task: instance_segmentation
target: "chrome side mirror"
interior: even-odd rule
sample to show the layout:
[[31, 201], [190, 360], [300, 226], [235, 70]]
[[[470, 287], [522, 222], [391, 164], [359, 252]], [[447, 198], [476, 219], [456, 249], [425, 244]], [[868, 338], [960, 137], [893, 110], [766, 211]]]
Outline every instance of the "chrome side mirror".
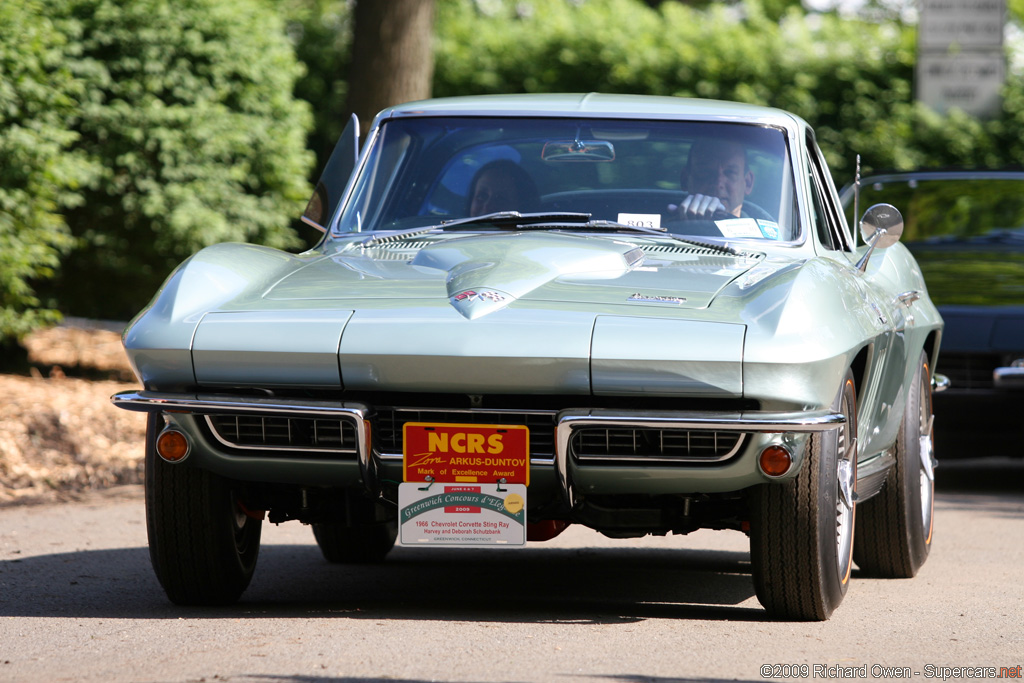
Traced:
[[887, 204], [876, 204], [866, 210], [860, 224], [862, 238], [869, 247], [857, 265], [858, 270], [864, 271], [871, 255], [876, 248], [884, 249], [896, 243], [902, 235], [904, 224], [901, 213], [894, 206]]

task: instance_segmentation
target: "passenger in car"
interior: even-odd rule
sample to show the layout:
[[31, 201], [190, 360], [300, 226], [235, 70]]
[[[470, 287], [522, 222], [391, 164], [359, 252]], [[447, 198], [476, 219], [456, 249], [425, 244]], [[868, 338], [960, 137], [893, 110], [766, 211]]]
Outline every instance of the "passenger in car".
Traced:
[[486, 164], [477, 171], [470, 184], [468, 216], [484, 215], [498, 211], [514, 211], [527, 212], [536, 211], [539, 201], [539, 195], [536, 185], [530, 176], [515, 162], [506, 159], [502, 159]]

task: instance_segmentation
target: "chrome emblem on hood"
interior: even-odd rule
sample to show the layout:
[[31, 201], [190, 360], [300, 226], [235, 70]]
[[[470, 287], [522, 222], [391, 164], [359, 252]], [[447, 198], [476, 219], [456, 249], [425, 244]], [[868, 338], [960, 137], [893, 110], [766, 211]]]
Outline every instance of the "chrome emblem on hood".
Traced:
[[450, 304], [461, 314], [468, 319], [474, 319], [503, 308], [514, 301], [515, 297], [507, 293], [492, 289], [475, 288], [462, 291], [450, 296]]
[[482, 290], [466, 290], [457, 294], [452, 297], [453, 302], [480, 300], [487, 300], [497, 302], [501, 302], [507, 300], [508, 296], [496, 290]]
[[626, 299], [631, 302], [658, 303], [662, 303], [680, 305], [686, 302], [686, 297], [677, 297], [653, 295], [647, 295], [639, 293], [635, 293]]

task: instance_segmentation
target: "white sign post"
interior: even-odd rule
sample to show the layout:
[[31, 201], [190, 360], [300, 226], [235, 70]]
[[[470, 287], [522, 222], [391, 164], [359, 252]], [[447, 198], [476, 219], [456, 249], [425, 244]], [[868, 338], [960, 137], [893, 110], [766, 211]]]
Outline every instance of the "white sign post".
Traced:
[[918, 37], [917, 98], [942, 114], [954, 107], [979, 117], [988, 117], [997, 114], [1001, 105], [999, 94], [1005, 79], [1005, 58], [1003, 52], [1003, 32], [1005, 21], [1005, 0], [919, 0], [921, 9]]

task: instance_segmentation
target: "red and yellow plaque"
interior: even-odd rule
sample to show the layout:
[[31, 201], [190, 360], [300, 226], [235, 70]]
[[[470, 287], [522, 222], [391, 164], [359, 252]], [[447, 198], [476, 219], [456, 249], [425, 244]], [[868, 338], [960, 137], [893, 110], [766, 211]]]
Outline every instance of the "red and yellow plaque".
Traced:
[[423, 423], [410, 422], [404, 425], [404, 482], [496, 483], [500, 481], [529, 485], [529, 431], [527, 426]]

